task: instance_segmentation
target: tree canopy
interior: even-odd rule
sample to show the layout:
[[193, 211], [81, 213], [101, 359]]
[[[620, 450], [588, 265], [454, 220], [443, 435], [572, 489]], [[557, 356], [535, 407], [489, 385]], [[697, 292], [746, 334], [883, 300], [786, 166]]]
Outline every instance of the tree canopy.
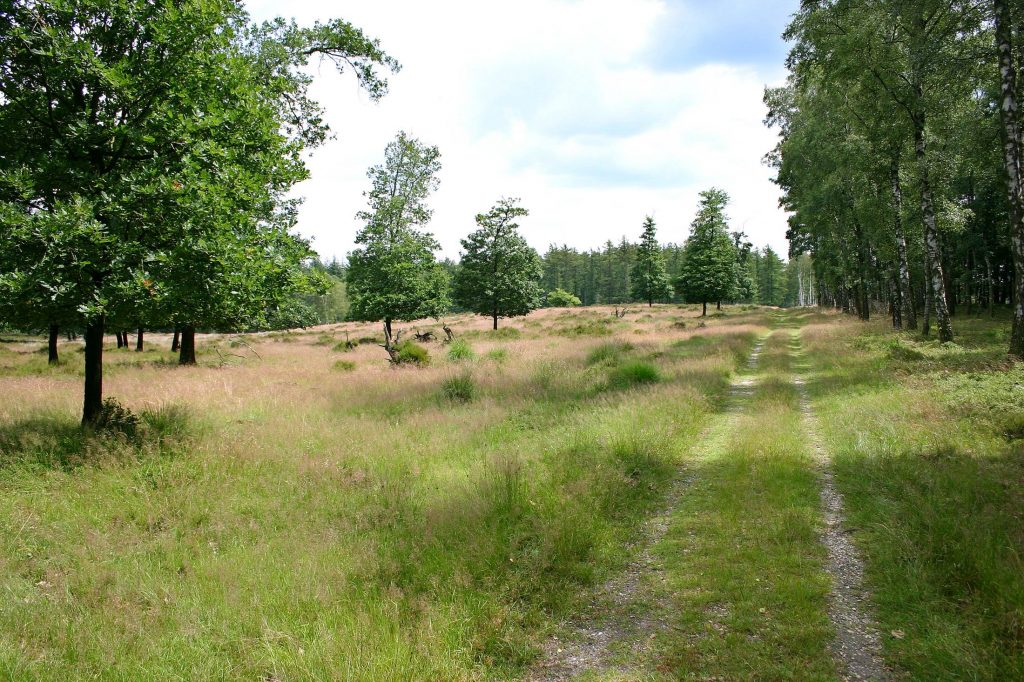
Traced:
[[730, 299], [735, 292], [737, 259], [733, 242], [729, 234], [725, 211], [729, 199], [727, 194], [719, 189], [713, 188], [701, 192], [698, 213], [691, 225], [691, 232], [684, 248], [684, 260], [676, 286], [688, 301], [702, 303], [706, 315], [706, 302], [719, 302]]
[[86, 383], [83, 422], [95, 420], [102, 400], [102, 338], [106, 319], [187, 320], [193, 324], [237, 324], [258, 319], [288, 285], [317, 288], [297, 268], [311, 255], [307, 245], [289, 232], [292, 212], [282, 198], [291, 186], [307, 177], [302, 152], [324, 141], [328, 131], [318, 104], [307, 95], [310, 78], [301, 68], [318, 55], [353, 71], [374, 98], [387, 91], [377, 67], [397, 68], [397, 64], [351, 23], [335, 21], [304, 28], [281, 20], [254, 26], [238, 3], [227, 0], [188, 0], [176, 3], [41, 0], [12, 3], [0, 15], [0, 202], [3, 229], [0, 256], [0, 314], [17, 323], [72, 324], [86, 328]]
[[425, 201], [438, 185], [437, 174], [441, 168], [439, 150], [401, 132], [386, 146], [384, 163], [370, 168], [368, 174], [372, 188], [365, 193], [370, 207], [356, 215], [367, 223], [356, 236], [357, 248], [350, 253], [346, 279], [351, 305], [350, 314], [355, 319], [367, 321], [383, 320], [389, 343], [392, 320], [410, 320], [443, 315], [450, 308], [448, 272], [434, 257], [439, 245], [432, 235], [419, 230], [433, 215]]
[[662, 250], [657, 240], [655, 221], [649, 216], [645, 218], [643, 231], [640, 242], [636, 250], [636, 258], [631, 274], [631, 290], [633, 297], [639, 300], [648, 302], [649, 306], [655, 301], [669, 298], [673, 295], [673, 290]]
[[528, 210], [520, 206], [518, 199], [501, 199], [488, 212], [475, 216], [478, 229], [461, 241], [464, 250], [453, 284], [454, 299], [460, 305], [478, 314], [492, 317], [494, 330], [498, 328], [498, 319], [525, 315], [540, 306], [542, 292], [540, 282], [543, 276], [541, 261], [537, 253], [518, 232], [519, 225], [514, 220], [528, 215]]

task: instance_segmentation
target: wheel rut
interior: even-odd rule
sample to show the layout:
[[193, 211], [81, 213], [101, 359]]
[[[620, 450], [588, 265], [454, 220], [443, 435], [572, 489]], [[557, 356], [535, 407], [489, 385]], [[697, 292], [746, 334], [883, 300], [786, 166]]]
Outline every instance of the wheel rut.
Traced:
[[[831, 652], [840, 670], [841, 679], [853, 681], [878, 681], [894, 679], [893, 672], [885, 664], [882, 655], [882, 643], [878, 628], [870, 612], [870, 595], [864, 585], [864, 564], [859, 552], [850, 537], [844, 513], [844, 499], [836, 486], [829, 457], [822, 444], [810, 398], [805, 371], [793, 378], [798, 390], [805, 429], [818, 467], [821, 503], [825, 523], [820, 539], [827, 551], [826, 569], [832, 582], [828, 603], [828, 615], [836, 630], [836, 636], [831, 645]], [[799, 360], [803, 353], [799, 333], [794, 333], [791, 348], [792, 355]]]

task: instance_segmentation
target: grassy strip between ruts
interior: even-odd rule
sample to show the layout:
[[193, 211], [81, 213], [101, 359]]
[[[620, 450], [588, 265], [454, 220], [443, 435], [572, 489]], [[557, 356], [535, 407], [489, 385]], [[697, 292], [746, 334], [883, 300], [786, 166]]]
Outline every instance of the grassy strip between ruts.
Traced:
[[[12, 427], [2, 434], [5, 456], [0, 476], [0, 677], [19, 679], [351, 679], [465, 679], [512, 674], [530, 659], [549, 614], [570, 610], [578, 590], [624, 562], [620, 547], [661, 493], [681, 453], [716, 406], [739, 352], [751, 345], [751, 332], [739, 330], [692, 354], [651, 345], [620, 360], [654, 363], [660, 383], [608, 383], [617, 365], [588, 368], [579, 357], [550, 361], [529, 359], [531, 371], [486, 377], [481, 404], [449, 402], [436, 409], [423, 399], [380, 419], [364, 393], [360, 410], [333, 410], [334, 403], [311, 392], [306, 402], [275, 401], [271, 394], [240, 400], [238, 411], [205, 410], [202, 431], [146, 449], [110, 442], [98, 456], [59, 417], [42, 415], [39, 429]], [[262, 372], [270, 376], [292, 356], [283, 350]], [[49, 441], [47, 422], [67, 433], [68, 442]], [[70, 466], [51, 452], [62, 447], [72, 454]], [[408, 375], [423, 385], [442, 376]]]
[[808, 328], [803, 335], [814, 372], [810, 385], [827, 450], [832, 454], [837, 485], [845, 496], [847, 516], [865, 560], [867, 580], [874, 594], [888, 658], [917, 680], [1024, 680], [1024, 443], [1016, 426], [1024, 422], [1024, 373], [1004, 360], [1006, 322], [966, 318], [957, 325], [957, 344], [943, 345], [886, 330], [881, 323], [856, 328], [853, 323]]
[[836, 674], [827, 646], [832, 633], [826, 610], [829, 581], [823, 569], [824, 551], [817, 538], [821, 520], [817, 479], [801, 420], [798, 397], [790, 375], [790, 333], [777, 330], [766, 342], [752, 396], [738, 396], [737, 415], [718, 417], [726, 422], [700, 450], [693, 464], [695, 481], [678, 507], [668, 534], [659, 549], [667, 571], [666, 588], [677, 618], [672, 630], [660, 638], [659, 671], [668, 678], [690, 679], [830, 679]]

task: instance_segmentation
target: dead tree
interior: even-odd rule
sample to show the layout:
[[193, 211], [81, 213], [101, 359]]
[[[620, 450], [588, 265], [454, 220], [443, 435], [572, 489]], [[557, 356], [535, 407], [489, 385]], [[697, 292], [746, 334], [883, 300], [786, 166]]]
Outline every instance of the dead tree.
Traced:
[[617, 305], [614, 311], [615, 318], [619, 319], [624, 318], [629, 311], [629, 309], [625, 307], [620, 311]]
[[431, 331], [424, 332], [426, 333], [415, 332], [414, 335], [417, 341], [422, 342], [429, 342], [435, 340], [435, 334]]
[[445, 323], [443, 323], [442, 328], [446, 335], [446, 340], [442, 343], [449, 344], [455, 340], [455, 336], [451, 328]]
[[389, 354], [390, 362], [394, 365], [400, 364], [399, 352], [398, 347], [400, 343], [400, 337], [403, 331], [399, 331], [392, 336], [388, 325], [384, 323], [384, 332], [385, 344], [379, 344]]

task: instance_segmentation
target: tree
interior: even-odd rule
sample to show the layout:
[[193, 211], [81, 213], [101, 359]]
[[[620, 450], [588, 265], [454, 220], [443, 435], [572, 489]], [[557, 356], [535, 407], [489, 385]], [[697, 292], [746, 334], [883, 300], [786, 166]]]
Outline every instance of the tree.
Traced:
[[[327, 133], [318, 105], [306, 95], [310, 79], [301, 69], [316, 54], [353, 69], [361, 83], [375, 98], [386, 92], [386, 83], [376, 75], [376, 66], [398, 67], [376, 44], [347, 22], [335, 21], [304, 29], [280, 20], [253, 27], [239, 3], [223, 0], [154, 3], [147, 0], [36, 1], [11, 3], [0, 15], [0, 194], [4, 232], [0, 241], [0, 299], [58, 321], [85, 328], [85, 383], [82, 424], [94, 424], [102, 404], [102, 348], [105, 319], [175, 288], [171, 251], [198, 231], [205, 232], [190, 242], [199, 248], [228, 243], [236, 250], [253, 232], [238, 228], [262, 225], [282, 196], [305, 175], [302, 151], [323, 142]], [[247, 177], [243, 199], [230, 197], [238, 173]], [[204, 283], [200, 283], [192, 298], [202, 298]], [[41, 266], [26, 268], [26, 255]], [[175, 308], [188, 303], [168, 297]]]
[[367, 223], [356, 236], [357, 248], [349, 254], [346, 275], [347, 289], [351, 302], [351, 317], [365, 321], [384, 321], [385, 347], [391, 355], [396, 341], [392, 334], [392, 321], [442, 316], [450, 306], [448, 273], [433, 255], [439, 245], [431, 234], [416, 229], [430, 221], [432, 214], [425, 201], [438, 184], [437, 173], [441, 170], [438, 147], [425, 145], [401, 132], [385, 149], [385, 162], [367, 170], [372, 187], [367, 193], [369, 208], [356, 216]]
[[636, 259], [631, 272], [631, 291], [634, 298], [643, 301], [647, 301], [650, 308], [655, 300], [663, 300], [672, 296], [673, 290], [665, 264], [664, 255], [657, 240], [655, 223], [652, 217], [648, 216], [645, 220], [640, 243], [636, 248]]
[[539, 307], [542, 291], [540, 285], [543, 275], [540, 257], [518, 232], [517, 218], [528, 216], [528, 210], [518, 205], [518, 199], [500, 199], [489, 212], [475, 216], [479, 228], [461, 241], [464, 251], [454, 279], [453, 294], [458, 304], [478, 314], [491, 316], [494, 330], [498, 328], [498, 317], [512, 317], [525, 315]]
[[581, 300], [571, 293], [559, 288], [557, 288], [547, 294], [546, 299], [547, 305], [551, 307], [574, 307], [581, 304]]
[[1011, 230], [1011, 241], [1015, 272], [1015, 306], [1009, 352], [1012, 356], [1024, 359], [1024, 177], [1024, 156], [1021, 124], [1018, 117], [1019, 88], [1017, 66], [1024, 54], [1024, 47], [1019, 42], [1024, 39], [1024, 33], [1019, 29], [1014, 37], [1014, 29], [1024, 18], [1024, 9], [1009, 0], [993, 0], [993, 9], [995, 32], [995, 41], [1000, 78], [1000, 114], [1003, 127], [1003, 141], [1004, 161]]
[[727, 222], [724, 211], [729, 199], [727, 194], [719, 189], [713, 188], [700, 193], [700, 203], [697, 215], [691, 225], [691, 232], [685, 246], [685, 257], [680, 276], [676, 284], [677, 288], [688, 301], [702, 303], [702, 315], [707, 315], [707, 302], [728, 299], [733, 295], [736, 279], [736, 260], [735, 248], [729, 234]]

